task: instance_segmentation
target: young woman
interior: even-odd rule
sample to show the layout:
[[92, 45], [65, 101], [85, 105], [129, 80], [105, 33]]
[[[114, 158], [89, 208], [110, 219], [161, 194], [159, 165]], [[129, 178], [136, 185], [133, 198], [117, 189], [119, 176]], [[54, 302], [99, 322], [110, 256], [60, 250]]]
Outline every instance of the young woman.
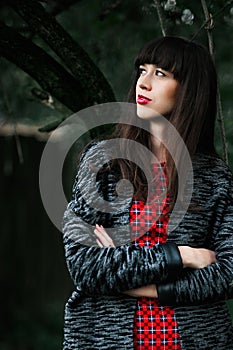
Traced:
[[[94, 143], [86, 149], [80, 161], [79, 170], [74, 184], [73, 197], [64, 216], [64, 243], [68, 268], [76, 288], [65, 307], [64, 349], [180, 349], [184, 350], [205, 349], [232, 350], [233, 330], [225, 301], [233, 296], [233, 176], [227, 165], [217, 156], [214, 146], [214, 131], [216, 111], [216, 72], [208, 52], [201, 45], [177, 37], [165, 37], [151, 42], [143, 48], [136, 59], [134, 79], [130, 93], [129, 101], [137, 104], [137, 127], [134, 122], [118, 126], [117, 135], [122, 141], [122, 148], [126, 139], [142, 144], [156, 156], [158, 162], [153, 163], [139, 152], [137, 156], [145, 167], [149, 167], [156, 184], [149, 193], [144, 173], [137, 164], [120, 157], [111, 162], [96, 174], [95, 170], [104, 164], [106, 148], [104, 141]], [[172, 124], [184, 140], [192, 160], [194, 179], [192, 198], [187, 212], [177, 228], [168, 233], [169, 220], [176, 203], [180, 199], [178, 193], [178, 175], [174, 160], [161, 140], [166, 132], [166, 120]], [[112, 201], [117, 197], [116, 185], [120, 178], [130, 179], [134, 189], [133, 197], [121, 205], [115, 213], [96, 210], [91, 207], [91, 200], [95, 201], [96, 191], [90, 191], [90, 167], [96, 179], [97, 192], [106, 200]], [[131, 236], [135, 238], [128, 244], [117, 245], [103, 227], [107, 227], [121, 234], [121, 227], [131, 222]], [[161, 199], [156, 189], [167, 187], [167, 195]], [[153, 137], [155, 130], [160, 134], [161, 138]], [[143, 125], [149, 126], [149, 133]]]

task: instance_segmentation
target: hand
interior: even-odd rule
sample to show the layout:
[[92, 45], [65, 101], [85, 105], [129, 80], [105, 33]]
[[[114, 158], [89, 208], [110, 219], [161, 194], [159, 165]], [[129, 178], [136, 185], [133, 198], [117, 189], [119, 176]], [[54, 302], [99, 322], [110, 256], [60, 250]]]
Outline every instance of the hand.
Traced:
[[124, 292], [124, 294], [128, 295], [132, 297], [138, 298], [139, 297], [143, 297], [158, 298], [157, 289], [155, 285], [153, 284], [151, 285], [149, 285], [145, 286], [130, 290]]
[[216, 256], [214, 252], [210, 250], [202, 248], [194, 248], [187, 246], [178, 246], [178, 248], [180, 252], [184, 268], [185, 267], [187, 267], [196, 269], [200, 269], [205, 267], [211, 264], [216, 262]]
[[115, 245], [113, 241], [109, 235], [107, 233], [103, 226], [101, 225], [96, 224], [96, 226], [94, 230], [94, 233], [96, 237], [96, 241], [100, 248], [101, 247], [107, 247], [112, 246], [110, 247], [115, 247]]
[[[154, 285], [148, 285], [146, 286], [145, 286], [130, 290], [124, 292], [124, 294], [137, 298], [140, 297], [149, 297], [156, 298], [158, 297], [157, 292], [156, 286]], [[110, 236], [107, 233], [103, 226], [101, 225], [96, 224], [96, 226], [94, 230], [94, 234], [95, 234], [97, 238], [96, 239], [97, 244], [101, 247], [108, 247], [110, 246], [115, 247], [114, 243]]]
[[[205, 267], [211, 264], [216, 262], [216, 256], [214, 252], [210, 250], [203, 248], [194, 248], [187, 246], [178, 246], [178, 248], [180, 252], [183, 264], [185, 268], [187, 267], [196, 269], [200, 269]], [[103, 226], [101, 225], [96, 224], [95, 231], [94, 229], [94, 233], [96, 236], [96, 241], [100, 248], [101, 247], [115, 247], [114, 241], [111, 238], [107, 233]]]

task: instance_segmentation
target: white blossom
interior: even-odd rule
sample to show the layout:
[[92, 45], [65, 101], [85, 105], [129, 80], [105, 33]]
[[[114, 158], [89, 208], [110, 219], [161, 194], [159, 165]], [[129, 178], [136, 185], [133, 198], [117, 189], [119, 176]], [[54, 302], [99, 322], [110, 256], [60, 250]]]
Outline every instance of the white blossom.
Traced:
[[183, 10], [183, 15], [182, 13], [181, 19], [183, 23], [191, 25], [193, 24], [194, 16], [192, 12], [188, 9], [184, 9], [186, 10]]
[[167, 11], [173, 11], [175, 9], [176, 5], [176, 0], [167, 0], [166, 4], [165, 2], [164, 5], [164, 9]]

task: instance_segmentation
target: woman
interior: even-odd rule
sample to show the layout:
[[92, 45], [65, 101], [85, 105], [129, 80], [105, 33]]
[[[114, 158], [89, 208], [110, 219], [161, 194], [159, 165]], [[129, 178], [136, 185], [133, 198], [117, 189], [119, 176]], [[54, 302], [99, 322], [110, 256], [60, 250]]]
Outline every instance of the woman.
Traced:
[[[214, 146], [214, 128], [216, 112], [216, 75], [213, 63], [207, 51], [200, 45], [180, 38], [166, 37], [147, 44], [138, 55], [135, 64], [135, 75], [128, 101], [137, 103], [138, 125], [119, 125], [117, 134], [122, 140], [123, 148], [125, 139], [130, 139], [147, 147], [157, 157], [158, 163], [150, 164], [143, 154], [138, 155], [145, 167], [150, 167], [153, 179], [160, 179], [160, 185], [167, 188], [167, 195], [161, 199], [157, 191], [158, 181], [147, 196], [149, 184], [145, 184], [145, 175], [136, 164], [120, 158], [107, 164], [102, 171], [95, 175], [97, 188], [102, 197], [110, 201], [116, 198], [116, 184], [122, 177], [131, 181], [134, 189], [133, 197], [124, 208], [112, 214], [93, 209], [86, 199], [86, 193], [92, 199], [89, 188], [90, 180], [87, 169], [92, 168], [95, 173], [95, 165], [104, 164], [104, 141], [92, 144], [83, 154], [74, 186], [73, 198], [64, 216], [64, 240], [67, 264], [76, 288], [66, 306], [64, 349], [207, 349], [232, 350], [233, 332], [232, 325], [224, 300], [232, 297], [233, 263], [233, 211], [232, 174], [224, 162], [217, 157]], [[167, 134], [160, 114], [180, 132], [192, 159], [194, 175], [194, 184], [191, 203], [187, 212], [178, 226], [168, 233], [169, 220], [176, 201], [183, 201], [178, 192], [177, 170], [171, 155], [159, 139], [152, 136], [158, 128], [161, 135]], [[121, 231], [120, 227], [131, 222], [132, 243], [115, 246], [114, 242], [102, 226]], [[145, 124], [149, 125], [150, 133], [143, 128]], [[149, 210], [151, 218], [145, 215]], [[164, 176], [160, 177], [162, 168]]]

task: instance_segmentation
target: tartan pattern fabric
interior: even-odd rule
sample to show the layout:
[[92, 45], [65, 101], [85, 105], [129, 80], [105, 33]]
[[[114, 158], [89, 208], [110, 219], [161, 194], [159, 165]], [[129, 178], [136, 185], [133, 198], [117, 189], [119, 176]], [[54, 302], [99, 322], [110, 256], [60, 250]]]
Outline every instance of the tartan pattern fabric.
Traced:
[[179, 335], [177, 327], [177, 323], [174, 316], [174, 312], [171, 308], [162, 306], [159, 305], [156, 299], [143, 297], [138, 300], [137, 310], [135, 315], [134, 324], [135, 324], [134, 331], [134, 348], [139, 350], [148, 349], [146, 350], [157, 349], [164, 349], [168, 350], [181, 349], [180, 344]]
[[[152, 202], [146, 205], [142, 201], [136, 200], [132, 202], [130, 218], [131, 216], [131, 236], [134, 246], [147, 246], [151, 248], [153, 245], [161, 243], [165, 243], [167, 239], [167, 229], [168, 221], [167, 216], [163, 216], [153, 222], [155, 217], [158, 217], [158, 210], [156, 207], [156, 202]], [[162, 205], [164, 210], [162, 211], [167, 211], [168, 207], [168, 198], [167, 198]], [[140, 215], [140, 219], [136, 218]]]
[[[159, 243], [165, 243], [166, 239], [166, 232], [163, 238], [164, 231], [167, 227], [167, 218], [161, 217], [160, 216], [168, 211], [169, 202], [169, 198], [166, 192], [167, 176], [166, 169], [163, 162], [158, 164], [153, 164], [152, 171], [153, 171], [154, 181], [153, 185], [151, 188], [151, 193], [149, 193], [148, 198], [146, 203], [135, 198], [132, 204], [130, 214], [131, 236], [132, 241], [134, 245], [143, 246], [150, 246], [151, 248], [149, 241], [153, 242], [152, 245]], [[143, 241], [137, 239], [145, 235], [146, 234]], [[155, 236], [150, 238], [150, 235]]]
[[[175, 316], [174, 310], [169, 307], [160, 305], [157, 299], [153, 298], [142, 297], [137, 300], [137, 306], [134, 319], [134, 349], [139, 350], [181, 350], [180, 340], [177, 322]], [[161, 194], [156, 193], [155, 187], [149, 196], [149, 200], [146, 204], [139, 200], [135, 199], [132, 204], [130, 212], [131, 234], [133, 239], [132, 244], [141, 247], [146, 246], [150, 248], [157, 244], [166, 242], [167, 238], [168, 215], [166, 215], [169, 204], [169, 195], [165, 198], [161, 199]], [[167, 176], [165, 170], [164, 164], [153, 164], [153, 176], [159, 178], [160, 182], [155, 185], [159, 186], [159, 190], [166, 191]], [[161, 177], [161, 166], [164, 170], [164, 175]], [[161, 217], [158, 217], [162, 214], [165, 214]]]

